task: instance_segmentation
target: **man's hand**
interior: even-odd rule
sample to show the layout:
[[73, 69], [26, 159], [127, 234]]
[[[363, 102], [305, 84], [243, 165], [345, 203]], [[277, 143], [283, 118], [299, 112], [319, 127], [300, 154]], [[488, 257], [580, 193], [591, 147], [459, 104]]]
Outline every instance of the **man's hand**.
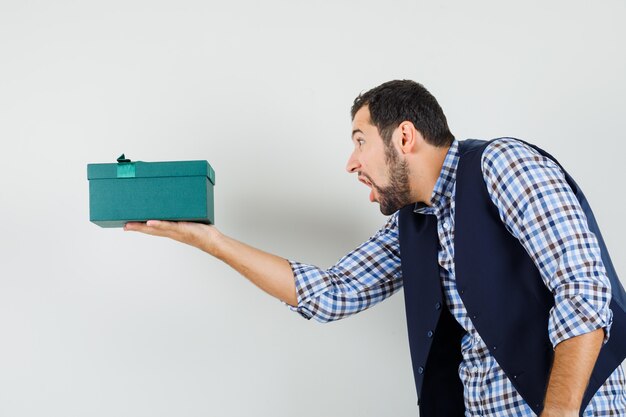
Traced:
[[297, 306], [297, 299], [294, 275], [289, 263], [284, 259], [257, 249], [224, 235], [213, 226], [188, 222], [175, 222], [150, 220], [146, 223], [131, 222], [125, 225], [124, 230], [135, 231], [151, 235], [165, 237], [196, 247], [225, 262], [267, 293], [293, 306]]
[[146, 223], [130, 222], [124, 226], [124, 230], [129, 231], [135, 231], [151, 235], [165, 237], [196, 247], [214, 256], [217, 256], [216, 251], [219, 246], [217, 242], [222, 235], [215, 227], [199, 223], [185, 222], [174, 222], [166, 221], [150, 220]]

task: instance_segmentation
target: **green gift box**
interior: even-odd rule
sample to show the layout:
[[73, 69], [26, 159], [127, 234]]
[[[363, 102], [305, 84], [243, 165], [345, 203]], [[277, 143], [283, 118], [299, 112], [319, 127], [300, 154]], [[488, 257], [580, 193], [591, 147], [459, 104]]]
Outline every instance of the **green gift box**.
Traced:
[[191, 221], [209, 224], [214, 224], [214, 197], [215, 173], [209, 162], [200, 160], [193, 161], [148, 162], [131, 161], [122, 154], [116, 163], [88, 164], [87, 168], [89, 187], [90, 221], [102, 227], [123, 227], [125, 223], [133, 221], [143, 222], [149, 220]]

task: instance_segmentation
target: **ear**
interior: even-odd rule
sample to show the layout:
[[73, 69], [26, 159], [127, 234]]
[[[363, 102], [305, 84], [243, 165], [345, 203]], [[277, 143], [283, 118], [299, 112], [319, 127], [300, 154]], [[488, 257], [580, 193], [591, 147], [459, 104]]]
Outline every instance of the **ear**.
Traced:
[[412, 122], [408, 121], [403, 121], [399, 126], [399, 130], [401, 135], [400, 140], [400, 146], [402, 153], [406, 154], [411, 153], [421, 146], [424, 140], [421, 134], [414, 126]]

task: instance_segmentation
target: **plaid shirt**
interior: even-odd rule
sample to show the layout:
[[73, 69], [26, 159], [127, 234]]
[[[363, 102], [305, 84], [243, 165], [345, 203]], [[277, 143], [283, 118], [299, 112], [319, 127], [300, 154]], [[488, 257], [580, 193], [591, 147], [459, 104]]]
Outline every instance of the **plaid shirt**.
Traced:
[[[611, 292], [595, 236], [588, 229], [585, 215], [558, 165], [523, 143], [511, 138], [503, 138], [492, 142], [482, 155], [482, 171], [489, 194], [505, 226], [522, 244], [537, 266], [546, 285], [555, 296], [555, 305], [550, 314], [548, 325], [550, 338], [554, 346], [566, 339], [601, 328], [605, 329], [605, 340], [609, 339], [612, 313], [609, 307]], [[431, 206], [417, 203], [415, 213], [437, 216], [440, 248], [438, 254], [439, 269], [445, 299], [451, 313], [467, 332], [462, 339], [462, 361], [459, 367], [459, 375], [464, 387], [466, 416], [535, 416], [533, 412], [517, 392], [482, 340], [467, 313], [456, 288], [454, 257], [454, 234], [456, 171], [459, 159], [458, 142], [454, 141], [447, 154], [431, 199]], [[340, 319], [368, 308], [398, 291], [402, 286], [401, 263], [398, 236], [398, 214], [394, 213], [380, 230], [367, 241], [326, 270], [310, 265], [290, 261], [295, 277], [298, 305], [290, 308], [306, 318], [324, 322]], [[618, 367], [597, 392], [585, 411], [584, 416], [626, 416], [626, 383], [622, 369]]]

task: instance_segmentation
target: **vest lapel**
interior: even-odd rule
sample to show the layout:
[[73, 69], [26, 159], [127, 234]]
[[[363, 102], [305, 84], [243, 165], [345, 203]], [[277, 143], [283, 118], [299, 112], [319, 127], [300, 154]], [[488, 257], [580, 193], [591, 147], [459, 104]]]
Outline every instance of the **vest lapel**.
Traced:
[[[458, 375], [458, 366], [461, 360], [460, 345], [464, 332], [448, 311], [442, 296], [438, 259], [437, 220], [435, 216], [413, 213], [414, 204], [402, 208], [399, 214], [399, 235], [401, 251], [406, 314], [413, 369], [420, 408], [420, 415], [424, 417], [434, 416], [449, 417], [462, 416], [464, 412], [463, 388]], [[445, 387], [445, 401], [442, 396], [441, 387]]]

